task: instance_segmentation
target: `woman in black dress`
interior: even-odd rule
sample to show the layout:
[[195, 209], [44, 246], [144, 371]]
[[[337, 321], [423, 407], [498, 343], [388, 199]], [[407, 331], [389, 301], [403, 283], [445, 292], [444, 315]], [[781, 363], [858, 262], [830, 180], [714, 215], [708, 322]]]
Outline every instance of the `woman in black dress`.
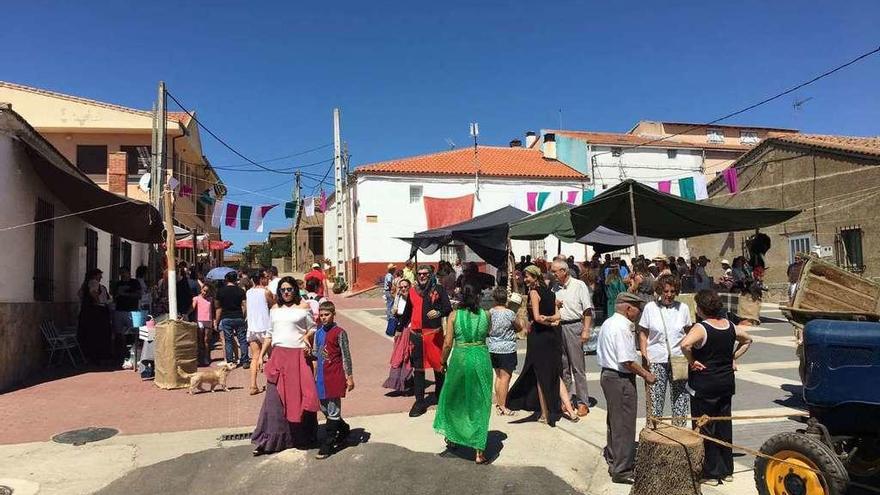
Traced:
[[[702, 290], [695, 295], [696, 311], [700, 323], [695, 324], [681, 342], [681, 348], [690, 363], [688, 388], [691, 393], [691, 416], [731, 417], [731, 403], [735, 390], [735, 361], [747, 351], [752, 341], [748, 334], [726, 318], [722, 302], [717, 292], [713, 290]], [[716, 485], [723, 481], [732, 482], [733, 468], [732, 450], [710, 441], [704, 441], [705, 456], [702, 475], [704, 483]], [[732, 444], [732, 421], [711, 421], [700, 429], [703, 434]]]
[[555, 295], [546, 286], [540, 268], [530, 264], [524, 271], [524, 280], [529, 289], [528, 301], [529, 319], [532, 323], [527, 339], [527, 351], [522, 372], [510, 390], [507, 400], [507, 407], [512, 410], [522, 410], [541, 411], [539, 420], [551, 426], [555, 426], [556, 416], [560, 409], [560, 383], [562, 371], [562, 344], [559, 324], [561, 319], [555, 300]]

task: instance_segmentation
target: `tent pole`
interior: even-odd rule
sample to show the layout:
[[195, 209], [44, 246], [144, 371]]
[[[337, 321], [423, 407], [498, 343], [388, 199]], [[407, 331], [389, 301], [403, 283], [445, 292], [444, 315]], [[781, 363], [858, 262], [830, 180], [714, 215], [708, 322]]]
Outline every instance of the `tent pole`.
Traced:
[[631, 215], [632, 230], [634, 251], [635, 257], [639, 257], [638, 235], [636, 217], [634, 201], [634, 195], [632, 185], [630, 185], [629, 192], [630, 211]]

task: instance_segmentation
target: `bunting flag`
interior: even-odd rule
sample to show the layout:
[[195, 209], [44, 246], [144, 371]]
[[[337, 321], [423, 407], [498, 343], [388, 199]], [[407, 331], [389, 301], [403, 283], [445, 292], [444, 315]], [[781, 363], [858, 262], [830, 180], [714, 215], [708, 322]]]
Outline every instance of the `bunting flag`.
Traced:
[[658, 189], [659, 191], [664, 193], [671, 194], [671, 181], [667, 180], [663, 181], [658, 182]]
[[237, 215], [239, 207], [239, 204], [228, 203], [226, 206], [225, 225], [232, 228], [235, 228], [237, 224]]
[[585, 189], [582, 193], [582, 203], [585, 203], [591, 200], [595, 197], [595, 190], [593, 189]]
[[215, 198], [213, 189], [208, 188], [199, 196], [199, 201], [207, 205], [211, 205], [215, 203]]
[[550, 192], [527, 192], [527, 209], [531, 212], [535, 212], [542, 211], [547, 201], [550, 196]]
[[285, 218], [290, 219], [294, 218], [296, 214], [297, 208], [297, 201], [289, 201], [291, 202], [286, 202], [284, 206], [284, 210]]
[[735, 167], [730, 167], [721, 172], [726, 185], [731, 194], [737, 194], [739, 190], [738, 183], [738, 173]]
[[693, 176], [694, 182], [695, 196], [696, 200], [703, 200], [708, 198], [707, 183], [706, 177], [701, 174]]
[[577, 200], [579, 195], [579, 191], [568, 191], [567, 194], [566, 202], [569, 204], [577, 204]]
[[305, 199], [304, 203], [305, 217], [313, 217], [315, 214], [315, 197], [309, 197]]
[[193, 192], [193, 191], [192, 187], [186, 184], [183, 184], [180, 188], [180, 189], [179, 193], [180, 197], [187, 197], [192, 196]]
[[216, 202], [213, 206], [211, 225], [216, 228], [220, 228], [224, 215], [225, 211], [226, 211], [224, 202], [225, 201], [221, 200]]
[[685, 177], [678, 179], [680, 194], [681, 198], [692, 200], [696, 200], [694, 177]]
[[257, 208], [254, 214], [255, 214], [254, 221], [256, 225], [256, 232], [263, 232], [264, 228], [264, 219], [267, 213], [272, 209], [277, 206], [277, 203], [272, 205], [263, 205]]
[[322, 188], [320, 196], [320, 210], [322, 213], [327, 211], [327, 197], [326, 193]]
[[250, 230], [251, 216], [253, 211], [253, 207], [248, 205], [239, 205], [239, 230]]

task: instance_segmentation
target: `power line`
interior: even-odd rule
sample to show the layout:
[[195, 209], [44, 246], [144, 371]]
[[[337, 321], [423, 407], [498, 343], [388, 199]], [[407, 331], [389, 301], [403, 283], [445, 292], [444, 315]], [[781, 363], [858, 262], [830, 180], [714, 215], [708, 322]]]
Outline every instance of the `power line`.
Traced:
[[286, 168], [266, 170], [250, 168], [235, 168], [228, 166], [212, 166], [214, 169], [237, 172], [263, 172], [267, 171], [276, 172], [293, 172], [305, 168], [323, 164], [334, 161], [330, 158], [306, 164]]
[[[299, 152], [279, 157], [263, 160], [257, 162], [263, 164], [287, 159], [307, 154], [316, 151], [329, 147], [333, 145], [333, 143], [328, 143], [326, 144]], [[221, 166], [223, 167], [231, 168], [234, 167], [249, 166], [251, 163], [241, 163], [237, 164], [227, 164]]]
[[[849, 61], [825, 72], [805, 82], [799, 84], [773, 96], [764, 99], [739, 110], [730, 113], [704, 124], [699, 124], [693, 125], [679, 132], [666, 136], [656, 138], [640, 144], [621, 148], [622, 150], [634, 149], [646, 146], [667, 140], [697, 129], [707, 127], [751, 110], [780, 98], [818, 81], [854, 64], [870, 56], [880, 52], [880, 45], [876, 48], [864, 53]], [[598, 153], [592, 157], [604, 154], [612, 153], [609, 150], [608, 152]]]

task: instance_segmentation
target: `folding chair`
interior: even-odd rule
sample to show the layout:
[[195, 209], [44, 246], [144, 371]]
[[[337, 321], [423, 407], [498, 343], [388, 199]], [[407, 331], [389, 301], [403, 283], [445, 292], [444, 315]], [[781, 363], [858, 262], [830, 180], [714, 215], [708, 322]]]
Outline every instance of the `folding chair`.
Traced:
[[55, 353], [59, 351], [64, 351], [68, 356], [73, 366], [77, 368], [77, 363], [70, 349], [76, 349], [84, 365], [86, 360], [78, 342], [76, 335], [69, 333], [59, 333], [53, 320], [46, 320], [40, 326], [41, 333], [46, 340], [48, 345], [50, 354], [49, 359], [51, 365]]

